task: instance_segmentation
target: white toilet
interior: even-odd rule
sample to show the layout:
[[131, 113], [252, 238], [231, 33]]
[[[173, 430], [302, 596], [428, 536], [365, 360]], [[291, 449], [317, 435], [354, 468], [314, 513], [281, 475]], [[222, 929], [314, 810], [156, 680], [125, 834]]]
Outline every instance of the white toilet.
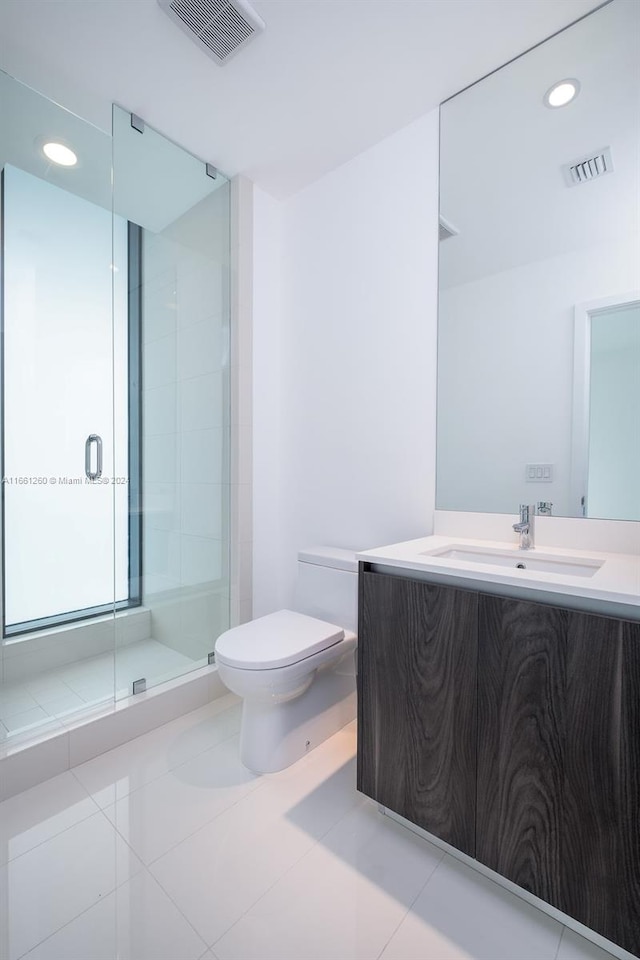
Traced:
[[256, 773], [276, 772], [290, 765], [353, 719], [356, 713], [356, 688], [357, 564], [354, 552], [329, 547], [317, 547], [299, 552], [295, 604], [297, 611], [282, 610], [230, 629], [219, 637], [215, 645], [215, 658], [221, 679], [230, 690], [243, 698], [240, 755], [242, 763]]

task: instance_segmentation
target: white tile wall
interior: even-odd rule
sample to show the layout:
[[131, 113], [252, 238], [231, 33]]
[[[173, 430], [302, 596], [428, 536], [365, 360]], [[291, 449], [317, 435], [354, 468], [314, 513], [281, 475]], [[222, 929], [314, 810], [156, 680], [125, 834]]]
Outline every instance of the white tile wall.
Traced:
[[218, 540], [223, 540], [223, 489], [222, 484], [204, 483], [183, 483], [180, 488], [182, 527], [183, 533], [189, 535], [197, 535]]
[[177, 461], [178, 445], [177, 435], [166, 435], [162, 436], [151, 436], [145, 437], [143, 454], [144, 460], [144, 482], [150, 481], [157, 483], [174, 483], [178, 481], [178, 465]]
[[224, 432], [222, 428], [216, 428], [205, 430], [193, 430], [182, 432], [181, 439], [180, 474], [182, 484], [204, 483], [209, 484], [219, 484], [227, 480], [227, 470], [224, 461]]
[[[194, 255], [193, 251], [190, 256], [179, 261], [177, 268], [177, 290], [178, 324], [181, 329], [198, 324], [211, 317], [225, 317], [228, 309], [228, 290], [227, 263], [218, 262], [213, 264], [210, 259]], [[216, 327], [210, 326], [210, 331]]]
[[175, 483], [159, 483], [148, 480], [145, 485], [145, 491], [144, 510], [149, 528], [160, 530], [172, 530], [179, 529], [180, 518], [179, 485]]
[[221, 371], [212, 371], [209, 375], [196, 376], [181, 382], [179, 394], [179, 426], [182, 431], [193, 430], [200, 430], [219, 427], [223, 425], [222, 403], [223, 389], [223, 376]]
[[[143, 380], [145, 390], [175, 382], [177, 374], [176, 335], [172, 334], [143, 344]], [[145, 316], [149, 311], [143, 308]], [[148, 403], [145, 403], [145, 410], [148, 410]]]
[[[175, 271], [168, 265], [165, 274], [146, 279], [145, 290], [147, 301], [147, 319], [143, 328], [143, 341], [147, 344], [159, 338], [167, 336], [175, 332], [177, 324], [176, 303], [176, 277], [170, 278]], [[153, 250], [153, 260], [162, 254], [159, 243], [151, 247], [147, 244], [148, 253]], [[152, 265], [150, 256], [147, 261], [147, 274]]]
[[196, 585], [209, 582], [217, 582], [225, 576], [226, 568], [224, 560], [227, 545], [220, 541], [198, 536], [191, 536], [183, 534], [180, 539], [181, 562], [181, 584], [186, 585]]
[[173, 434], [177, 432], [178, 402], [178, 391], [176, 381], [166, 383], [160, 386], [152, 387], [148, 385], [146, 392], [146, 408], [145, 429], [147, 437], [168, 434]]
[[178, 338], [178, 361], [177, 374], [180, 381], [210, 373], [219, 372], [223, 356], [224, 333], [220, 317], [210, 316], [200, 322], [180, 328]]

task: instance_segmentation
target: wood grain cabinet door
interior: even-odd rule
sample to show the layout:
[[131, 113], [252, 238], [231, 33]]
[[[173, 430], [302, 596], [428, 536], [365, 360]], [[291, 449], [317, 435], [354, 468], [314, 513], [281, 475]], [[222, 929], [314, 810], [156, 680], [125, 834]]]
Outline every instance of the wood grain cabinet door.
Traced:
[[562, 890], [560, 909], [636, 955], [640, 955], [640, 624], [572, 613], [569, 620], [566, 671], [566, 733], [564, 779]]
[[635, 954], [640, 952], [640, 625], [534, 603], [481, 595], [479, 602], [477, 859], [509, 879]]
[[358, 789], [380, 803], [473, 857], [475, 852], [477, 600], [475, 593], [377, 573], [363, 572], [360, 577], [358, 748]]

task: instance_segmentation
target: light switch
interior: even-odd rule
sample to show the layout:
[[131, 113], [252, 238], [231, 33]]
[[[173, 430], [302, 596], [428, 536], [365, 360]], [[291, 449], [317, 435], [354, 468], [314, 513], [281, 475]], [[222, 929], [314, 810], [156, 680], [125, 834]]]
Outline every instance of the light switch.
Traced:
[[553, 482], [553, 464], [547, 463], [527, 463], [525, 471], [525, 480], [528, 482]]

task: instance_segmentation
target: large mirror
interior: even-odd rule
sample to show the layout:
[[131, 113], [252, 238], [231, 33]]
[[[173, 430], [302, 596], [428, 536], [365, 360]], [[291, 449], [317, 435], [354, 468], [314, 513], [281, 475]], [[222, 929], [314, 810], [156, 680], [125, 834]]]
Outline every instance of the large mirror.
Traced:
[[444, 510], [515, 513], [520, 502], [551, 504], [552, 515], [640, 520], [640, 256], [639, 233], [640, 124], [640, 5], [630, 0], [613, 1], [441, 105], [437, 483], [437, 507]]

